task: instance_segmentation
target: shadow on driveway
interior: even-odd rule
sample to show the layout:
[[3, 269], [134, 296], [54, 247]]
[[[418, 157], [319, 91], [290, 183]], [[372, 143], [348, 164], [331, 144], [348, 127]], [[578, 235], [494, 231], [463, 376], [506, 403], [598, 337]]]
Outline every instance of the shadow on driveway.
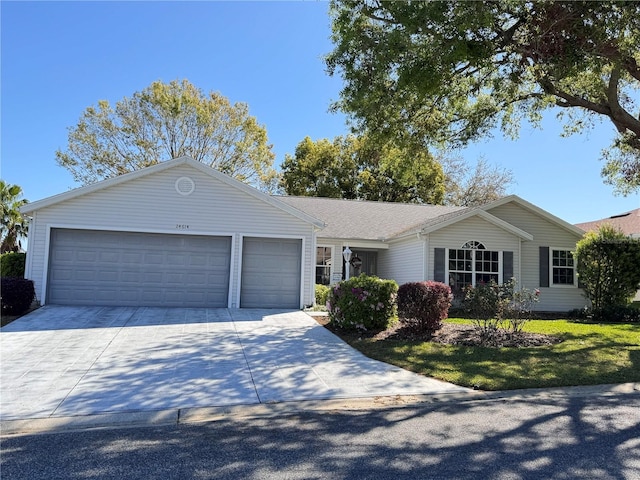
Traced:
[[46, 306], [8, 325], [0, 333], [3, 365], [12, 365], [0, 372], [0, 410], [2, 420], [122, 412], [154, 411], [163, 409], [269, 403], [281, 401], [464, 392], [468, 389], [427, 378], [365, 357], [318, 324], [303, 312], [250, 309], [210, 309]]

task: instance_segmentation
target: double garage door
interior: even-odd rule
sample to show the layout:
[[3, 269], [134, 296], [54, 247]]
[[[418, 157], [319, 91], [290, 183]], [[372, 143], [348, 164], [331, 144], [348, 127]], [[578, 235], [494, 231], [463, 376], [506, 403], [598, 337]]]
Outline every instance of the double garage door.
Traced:
[[[172, 307], [228, 307], [229, 295], [232, 238], [227, 236], [181, 235], [63, 229], [51, 229], [47, 293], [47, 303], [72, 305], [151, 306]], [[299, 308], [300, 276], [300, 240], [245, 238], [243, 244], [243, 261], [240, 307]], [[297, 247], [298, 266], [290, 262], [291, 247]], [[269, 252], [282, 258], [257, 260], [257, 256]], [[293, 278], [297, 278], [297, 284], [292, 283]]]

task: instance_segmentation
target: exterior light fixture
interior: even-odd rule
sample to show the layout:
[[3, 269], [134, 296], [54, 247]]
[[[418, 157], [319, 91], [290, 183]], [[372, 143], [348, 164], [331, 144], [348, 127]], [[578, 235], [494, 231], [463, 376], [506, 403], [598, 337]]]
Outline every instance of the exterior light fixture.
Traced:
[[345, 280], [349, 280], [350, 276], [350, 261], [352, 256], [352, 252], [348, 246], [347, 245], [343, 251], [343, 256], [345, 263], [346, 272], [345, 273]]

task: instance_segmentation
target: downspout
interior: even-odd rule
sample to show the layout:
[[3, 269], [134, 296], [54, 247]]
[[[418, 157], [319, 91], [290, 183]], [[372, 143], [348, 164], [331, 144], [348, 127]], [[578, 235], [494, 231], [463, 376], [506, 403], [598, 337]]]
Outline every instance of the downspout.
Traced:
[[422, 260], [422, 272], [421, 276], [423, 281], [428, 280], [428, 266], [429, 250], [428, 246], [429, 234], [425, 235], [420, 232], [417, 233], [417, 238], [423, 241]]
[[518, 249], [518, 270], [517, 272], [518, 276], [517, 281], [521, 288], [523, 287], [522, 270], [521, 272], [522, 266], [522, 245], [523, 241], [521, 237], [519, 240]]
[[[317, 241], [317, 233], [320, 229], [312, 224], [311, 231], [311, 242], [310, 265], [308, 268], [309, 272], [308, 276], [305, 270], [308, 267], [303, 267], [303, 282], [305, 278], [309, 278], [310, 285], [308, 294], [310, 295], [310, 300], [309, 307], [313, 307], [315, 304], [315, 273], [316, 263]], [[306, 307], [304, 300], [301, 302], [303, 307]], [[303, 261], [305, 257], [305, 252], [302, 251]]]
[[[32, 253], [34, 249], [30, 247], [33, 247], [32, 242], [30, 242], [27, 236], [27, 246], [25, 268], [25, 278], [32, 279]], [[32, 240], [35, 236], [35, 217], [37, 213], [34, 211], [32, 216], [28, 217], [29, 221], [28, 228], [28, 234]]]

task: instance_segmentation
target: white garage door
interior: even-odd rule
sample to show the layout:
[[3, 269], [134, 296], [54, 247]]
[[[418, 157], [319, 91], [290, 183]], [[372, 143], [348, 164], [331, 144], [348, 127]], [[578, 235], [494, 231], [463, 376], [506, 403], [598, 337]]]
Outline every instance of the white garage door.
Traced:
[[300, 308], [301, 254], [301, 247], [302, 241], [297, 239], [284, 239], [245, 237], [243, 241], [242, 260], [241, 293], [240, 306], [244, 308]]
[[231, 237], [221, 237], [62, 229], [52, 229], [51, 233], [47, 298], [47, 303], [73, 305], [214, 307], [228, 307]]

